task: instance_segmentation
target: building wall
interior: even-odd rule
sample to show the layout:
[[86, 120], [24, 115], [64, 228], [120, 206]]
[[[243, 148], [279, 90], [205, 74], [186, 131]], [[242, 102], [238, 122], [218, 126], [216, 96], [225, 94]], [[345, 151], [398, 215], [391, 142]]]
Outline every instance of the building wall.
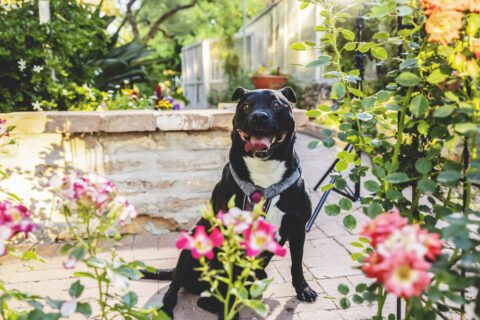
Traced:
[[[164, 111], [57, 112], [13, 113], [0, 115], [1, 119], [7, 119], [7, 124], [17, 126], [11, 134], [16, 143], [2, 146], [2, 155], [0, 163], [10, 176], [0, 181], [0, 188], [16, 193], [31, 210], [34, 221], [43, 226], [42, 231], [36, 235], [41, 239], [48, 240], [70, 237], [65, 232], [63, 218], [56, 212], [53, 194], [47, 188], [47, 183], [54, 176], [60, 177], [76, 171], [101, 173], [117, 185], [120, 193], [136, 206], [139, 216], [122, 229], [126, 233], [148, 233], [159, 234], [181, 229], [187, 229], [196, 223], [200, 217], [200, 208], [207, 204], [214, 186], [220, 178], [222, 169], [227, 161], [230, 144], [229, 134], [233, 112], [228, 110]], [[297, 125], [304, 126], [309, 119], [299, 110], [296, 114]]]

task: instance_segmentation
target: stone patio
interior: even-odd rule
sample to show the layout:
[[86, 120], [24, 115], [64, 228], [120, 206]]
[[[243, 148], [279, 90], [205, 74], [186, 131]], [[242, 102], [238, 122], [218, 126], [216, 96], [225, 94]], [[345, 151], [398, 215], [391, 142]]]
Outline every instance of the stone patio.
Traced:
[[[357, 240], [358, 227], [352, 232], [344, 228], [342, 224], [343, 216], [330, 217], [321, 212], [312, 229], [307, 235], [304, 260], [305, 276], [309, 283], [318, 292], [319, 297], [315, 303], [302, 303], [297, 300], [291, 283], [289, 254], [283, 258], [275, 258], [267, 269], [268, 276], [275, 279], [263, 296], [263, 300], [269, 307], [269, 314], [266, 319], [286, 320], [295, 319], [307, 320], [350, 319], [367, 319], [374, 315], [376, 307], [367, 304], [357, 305], [353, 304], [347, 311], [341, 308], [339, 302], [340, 295], [337, 290], [338, 284], [343, 283], [349, 285], [351, 297], [355, 285], [365, 280], [360, 271], [354, 267], [350, 254], [359, 250], [348, 243]], [[37, 246], [37, 251], [49, 264], [33, 263], [33, 271], [8, 257], [0, 260], [0, 275], [7, 283], [7, 288], [15, 288], [56, 299], [68, 297], [68, 288], [75, 279], [72, 270], [65, 270], [61, 263], [67, 259], [59, 253], [60, 244]], [[179, 232], [157, 236], [149, 235], [129, 236], [121, 242], [118, 248], [121, 257], [127, 260], [138, 259], [157, 268], [174, 268], [179, 252], [175, 247], [175, 241], [179, 236]], [[296, 148], [302, 162], [304, 175], [311, 189], [335, 157], [336, 150], [320, 147], [315, 150], [307, 150], [307, 144], [312, 138], [299, 134]], [[178, 304], [175, 310], [175, 319], [213, 320], [218, 318], [196, 307], [196, 297], [181, 291]], [[137, 293], [141, 305], [151, 301], [161, 301], [169, 282], [143, 281], [131, 281], [130, 289]], [[96, 294], [95, 283], [89, 279], [81, 278], [86, 288], [81, 298], [92, 297]], [[389, 297], [384, 309], [386, 314], [395, 310], [395, 298]], [[242, 310], [241, 319], [261, 319], [249, 310]], [[360, 226], [368, 219], [356, 209], [355, 215]], [[321, 192], [311, 192], [314, 205], [318, 203]], [[339, 197], [332, 193], [327, 202], [338, 202]], [[17, 308], [26, 307], [19, 304]]]

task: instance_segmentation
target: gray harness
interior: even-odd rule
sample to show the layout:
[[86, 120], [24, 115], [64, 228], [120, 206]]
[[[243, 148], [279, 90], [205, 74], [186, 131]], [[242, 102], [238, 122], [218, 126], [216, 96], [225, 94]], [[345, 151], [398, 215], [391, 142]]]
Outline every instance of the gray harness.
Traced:
[[[258, 198], [257, 193], [261, 195], [265, 199], [264, 208], [263, 212], [267, 213], [271, 202], [271, 199], [280, 194], [291, 186], [298, 181], [301, 176], [301, 172], [299, 168], [298, 168], [289, 176], [285, 179], [277, 183], [273, 184], [266, 188], [254, 185], [253, 183], [244, 180], [239, 177], [238, 176], [230, 164], [229, 165], [230, 171], [235, 181], [240, 188], [244, 194], [243, 210], [249, 210], [251, 205], [259, 202]], [[252, 196], [256, 196], [253, 200]]]

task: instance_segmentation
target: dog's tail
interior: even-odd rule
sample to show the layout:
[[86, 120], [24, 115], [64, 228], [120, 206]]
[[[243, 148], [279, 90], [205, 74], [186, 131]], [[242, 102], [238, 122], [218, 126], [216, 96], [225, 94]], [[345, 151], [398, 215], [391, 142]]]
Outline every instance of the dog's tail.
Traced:
[[162, 280], [172, 280], [174, 271], [173, 267], [172, 269], [157, 269], [154, 273], [146, 270], [145, 269], [139, 270], [143, 275], [144, 276], [140, 279]]

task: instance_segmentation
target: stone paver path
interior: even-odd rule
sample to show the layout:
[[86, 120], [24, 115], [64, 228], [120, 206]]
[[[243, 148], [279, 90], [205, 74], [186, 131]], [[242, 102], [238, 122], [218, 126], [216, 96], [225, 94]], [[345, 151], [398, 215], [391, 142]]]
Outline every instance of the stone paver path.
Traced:
[[[343, 227], [342, 222], [343, 216], [329, 217], [322, 210], [312, 229], [307, 235], [304, 260], [305, 276], [310, 285], [318, 292], [320, 298], [314, 303], [302, 303], [297, 300], [291, 282], [289, 253], [283, 258], [276, 257], [267, 268], [267, 274], [275, 279], [263, 296], [263, 300], [269, 307], [268, 320], [333, 320], [346, 319], [351, 320], [371, 318], [377, 307], [365, 304], [359, 305], [353, 304], [347, 311], [341, 308], [339, 302], [340, 295], [336, 288], [342, 283], [350, 286], [350, 297], [356, 285], [366, 280], [356, 268], [349, 255], [360, 250], [349, 244], [358, 239], [358, 230], [350, 231]], [[59, 253], [60, 244], [37, 246], [37, 252], [47, 260], [49, 264], [33, 263], [33, 271], [8, 257], [0, 259], [0, 276], [7, 281], [7, 287], [14, 288], [57, 299], [68, 299], [68, 289], [75, 280], [72, 270], [65, 270], [61, 263], [67, 259]], [[157, 268], [174, 268], [179, 252], [175, 247], [175, 241], [179, 236], [178, 232], [166, 235], [156, 236], [130, 236], [123, 240], [118, 248], [121, 257], [127, 260], [138, 259]], [[307, 150], [307, 144], [312, 138], [299, 134], [296, 148], [301, 160], [305, 177], [311, 189], [334, 159], [339, 147], [328, 149], [320, 147], [315, 150]], [[190, 295], [182, 290], [175, 311], [175, 319], [215, 320], [217, 317], [196, 307], [197, 296]], [[143, 281], [132, 281], [129, 287], [139, 295], [139, 304], [145, 304], [149, 301], [161, 301], [169, 282]], [[86, 287], [82, 297], [96, 296], [95, 283], [89, 279], [81, 278]], [[385, 307], [385, 314], [395, 311], [395, 298], [388, 297]], [[241, 319], [261, 319], [249, 310], [242, 310]], [[355, 209], [355, 215], [360, 226], [368, 219]], [[338, 203], [339, 196], [332, 192], [327, 203]], [[318, 202], [321, 192], [312, 192], [312, 201], [315, 206]], [[18, 308], [25, 307], [20, 304]]]

